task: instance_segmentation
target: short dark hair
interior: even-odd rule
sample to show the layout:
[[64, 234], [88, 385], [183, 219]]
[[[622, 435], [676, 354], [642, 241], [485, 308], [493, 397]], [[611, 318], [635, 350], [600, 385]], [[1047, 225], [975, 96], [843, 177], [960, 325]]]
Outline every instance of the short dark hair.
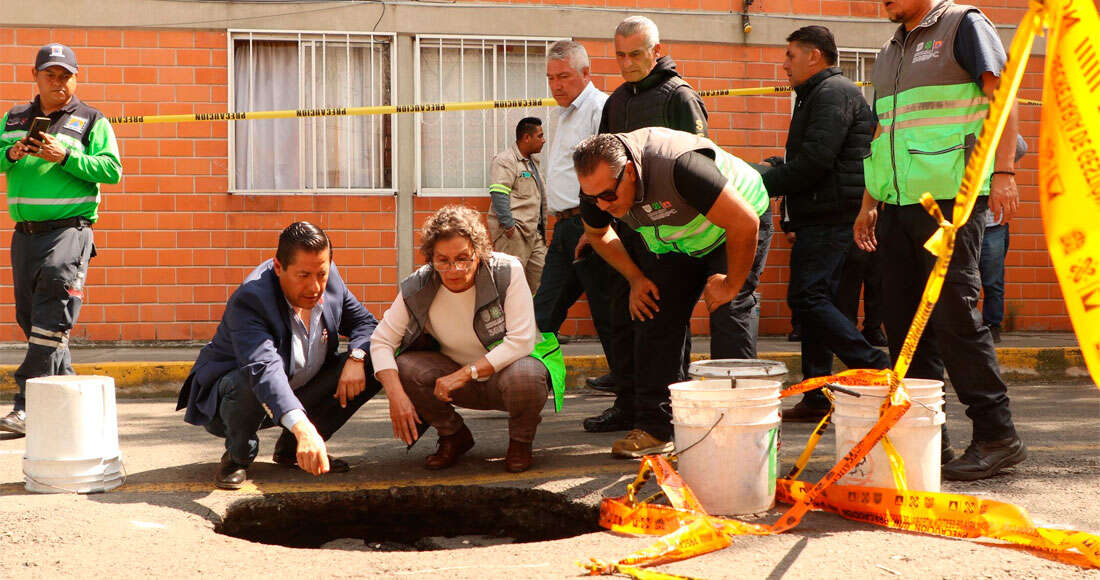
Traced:
[[291, 264], [297, 250], [303, 250], [313, 253], [318, 253], [326, 249], [330, 249], [330, 261], [332, 256], [330, 239], [322, 229], [306, 221], [300, 221], [289, 225], [280, 233], [276, 258], [284, 268]]
[[517, 142], [521, 141], [524, 135], [534, 134], [537, 128], [542, 126], [542, 120], [536, 117], [525, 117], [517, 123], [515, 134]]
[[573, 151], [573, 158], [574, 168], [578, 176], [587, 176], [592, 174], [601, 163], [607, 163], [613, 173], [617, 173], [624, 167], [627, 160], [627, 149], [620, 139], [609, 133], [603, 133], [588, 137], [579, 143]]
[[786, 39], [787, 42], [797, 42], [808, 47], [820, 50], [826, 62], [830, 66], [834, 66], [838, 58], [838, 51], [834, 36], [828, 28], [818, 25], [811, 25], [799, 29], [791, 33]]

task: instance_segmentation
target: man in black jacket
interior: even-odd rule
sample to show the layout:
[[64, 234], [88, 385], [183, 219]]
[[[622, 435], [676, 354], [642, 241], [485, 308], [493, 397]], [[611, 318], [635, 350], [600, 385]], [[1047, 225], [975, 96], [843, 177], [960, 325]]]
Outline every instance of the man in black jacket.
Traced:
[[[764, 174], [764, 184], [770, 193], [785, 195], [791, 230], [796, 235], [790, 257], [791, 275], [788, 291], [788, 303], [802, 324], [802, 370], [804, 379], [831, 374], [834, 352], [849, 368], [882, 369], [890, 366], [887, 354], [872, 347], [853, 322], [836, 307], [835, 294], [846, 255], [853, 244], [852, 226], [859, 211], [864, 188], [863, 159], [869, 149], [874, 127], [872, 114], [859, 89], [835, 67], [838, 54], [833, 34], [823, 26], [806, 26], [789, 35], [784, 68], [797, 95], [786, 145], [786, 160]], [[792, 409], [784, 412], [784, 421], [809, 421], [821, 419], [830, 404], [820, 391], [812, 391]]]

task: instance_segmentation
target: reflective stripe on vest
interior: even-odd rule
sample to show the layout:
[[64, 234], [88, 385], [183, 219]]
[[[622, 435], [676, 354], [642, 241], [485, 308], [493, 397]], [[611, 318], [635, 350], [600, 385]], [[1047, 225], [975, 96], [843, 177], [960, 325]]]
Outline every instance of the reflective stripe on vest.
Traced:
[[[871, 145], [871, 156], [864, 165], [868, 191], [875, 199], [900, 205], [916, 204], [924, 193], [929, 193], [936, 199], [953, 199], [961, 182], [969, 150], [975, 142], [988, 111], [989, 102], [976, 84], [972, 82], [956, 85], [918, 87], [877, 99], [876, 106], [883, 132]], [[989, 191], [988, 173], [983, 181], [982, 194]]]
[[[725, 230], [709, 221], [704, 215], [700, 214], [683, 226], [644, 226], [637, 229], [653, 253], [660, 254], [676, 252], [696, 257], [708, 254], [720, 246], [725, 240]], [[750, 205], [759, 217], [766, 212], [770, 204], [768, 193], [763, 183], [760, 173], [743, 161], [718, 147], [713, 147], [716, 166], [738, 195]]]

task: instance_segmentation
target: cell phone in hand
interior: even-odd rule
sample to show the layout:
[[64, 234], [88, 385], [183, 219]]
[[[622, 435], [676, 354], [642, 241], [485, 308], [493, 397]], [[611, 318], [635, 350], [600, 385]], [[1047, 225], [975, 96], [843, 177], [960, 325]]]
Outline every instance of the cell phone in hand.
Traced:
[[48, 129], [51, 123], [51, 119], [47, 117], [35, 117], [32, 122], [27, 137], [41, 141], [43, 137], [42, 136]]

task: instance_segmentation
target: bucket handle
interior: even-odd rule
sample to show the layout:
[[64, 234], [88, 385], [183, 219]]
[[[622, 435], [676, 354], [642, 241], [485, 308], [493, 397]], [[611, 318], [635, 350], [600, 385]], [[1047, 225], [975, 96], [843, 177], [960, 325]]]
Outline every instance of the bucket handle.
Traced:
[[724, 418], [725, 412], [723, 411], [718, 418], [703, 435], [696, 441], [681, 450], [674, 450], [672, 453], [673, 456], [677, 456], [681, 455], [706, 439], [722, 420]]

